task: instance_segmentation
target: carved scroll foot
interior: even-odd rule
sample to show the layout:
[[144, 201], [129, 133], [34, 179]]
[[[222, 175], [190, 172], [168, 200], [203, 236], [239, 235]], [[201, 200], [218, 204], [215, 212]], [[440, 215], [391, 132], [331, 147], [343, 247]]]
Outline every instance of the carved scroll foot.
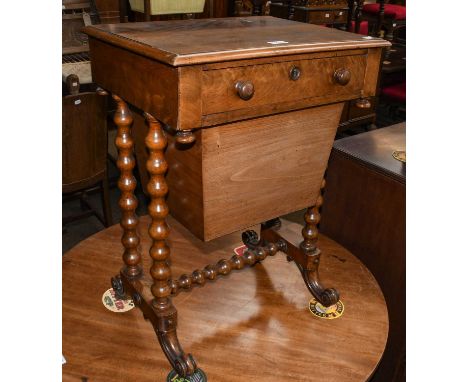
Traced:
[[121, 272], [119, 276], [113, 278], [113, 286], [118, 287], [126, 296], [132, 296], [133, 302], [141, 311], [145, 319], [150, 321], [163, 351], [170, 364], [180, 377], [186, 377], [195, 373], [197, 366], [195, 361], [191, 354], [185, 353], [179, 342], [177, 335], [177, 312], [170, 299], [158, 302], [154, 299], [150, 289], [144, 286], [140, 280], [128, 277], [125, 273]]
[[325, 288], [321, 283], [319, 276], [318, 269], [320, 262], [320, 250], [316, 247], [312, 249], [306, 249], [301, 245], [297, 246], [283, 237], [281, 233], [280, 224], [262, 224], [261, 237], [258, 243], [263, 244], [266, 242], [278, 242], [282, 243], [280, 250], [286, 254], [288, 261], [294, 261], [299, 269], [307, 287], [313, 296], [323, 305], [327, 307], [337, 303], [339, 299], [339, 294], [337, 290], [333, 288]]
[[176, 329], [177, 325], [177, 312], [172, 305], [170, 314], [159, 315], [157, 312], [155, 316], [156, 322], [152, 321], [154, 327], [161, 347], [167, 358], [176, 372], [181, 377], [185, 377], [193, 374], [197, 368], [196, 363], [191, 354], [186, 354], [183, 350], [179, 342]]
[[307, 287], [312, 294], [323, 306], [327, 307], [337, 303], [339, 299], [339, 292], [334, 288], [325, 288], [321, 283], [319, 276], [318, 268], [320, 263], [320, 250], [316, 248], [312, 253], [304, 253], [307, 265], [305, 268], [300, 264], [296, 263]]

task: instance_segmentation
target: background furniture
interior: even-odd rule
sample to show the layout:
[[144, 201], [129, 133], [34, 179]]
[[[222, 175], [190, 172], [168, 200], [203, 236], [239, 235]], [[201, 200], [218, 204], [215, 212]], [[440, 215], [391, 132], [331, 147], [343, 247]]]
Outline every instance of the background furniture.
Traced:
[[377, 382], [404, 381], [405, 375], [405, 256], [405, 178], [406, 169], [404, 164], [393, 158], [392, 153], [396, 150], [405, 150], [405, 123], [341, 139], [336, 141], [331, 155], [327, 172], [327, 186], [325, 191], [320, 230], [351, 251], [366, 265], [376, 278], [381, 287], [388, 305], [390, 325], [388, 342], [384, 356], [373, 380]]
[[272, 1], [270, 5], [270, 10], [269, 15], [297, 21], [315, 24], [331, 26], [341, 26], [345, 27], [348, 23], [348, 20], [353, 8], [353, 1], [345, 0], [282, 0], [278, 1]]
[[369, 4], [364, 4], [362, 7], [362, 19], [368, 21], [371, 35], [382, 37], [392, 42], [393, 42], [396, 31], [397, 32], [402, 28], [406, 26], [406, 8], [404, 5], [390, 4], [388, 0], [379, 0], [375, 3]]
[[[373, 276], [352, 254], [325, 236], [320, 236], [319, 244], [323, 251], [321, 267], [327, 282], [337, 286], [342, 293], [345, 309], [342, 317], [333, 320], [319, 319], [308, 312], [309, 292], [301, 286], [303, 282], [299, 273], [294, 272], [295, 265], [279, 255], [242, 273], [234, 273], [221, 281], [222, 289], [211, 285], [195, 291], [188, 299], [184, 296], [175, 297], [180, 306], [179, 330], [187, 345], [193, 350], [209, 381], [237, 382], [242, 381], [318, 381], [363, 382], [370, 377], [384, 350], [388, 327], [388, 321], [384, 298]], [[63, 322], [62, 327], [62, 350], [67, 363], [62, 366], [63, 382], [80, 382], [84, 376], [90, 381], [145, 382], [165, 381], [169, 370], [165, 357], [156, 341], [147, 341], [155, 335], [151, 325], [143, 320], [137, 308], [125, 313], [113, 313], [104, 307], [101, 300], [104, 292], [109, 289], [108, 270], [120, 267], [120, 227], [115, 225], [83, 241], [63, 256], [62, 291]], [[173, 218], [168, 219], [173, 233], [170, 240], [174, 273], [187, 273], [205, 263], [208, 259], [229, 258], [236, 247], [242, 245], [239, 232], [203, 244]], [[283, 226], [288, 229], [300, 240], [300, 225], [283, 220]], [[143, 234], [141, 244], [144, 251], [148, 251], [152, 241]], [[145, 216], [141, 221], [141, 232], [147, 231], [151, 218]]]
[[[95, 214], [106, 227], [112, 224], [112, 216], [110, 207], [107, 171], [107, 125], [106, 121], [107, 99], [107, 93], [102, 91], [79, 93], [79, 82], [76, 76], [70, 75], [67, 80], [70, 85], [72, 94], [62, 97], [62, 190], [66, 200], [78, 193], [83, 206], [89, 209], [80, 214], [62, 218], [63, 224]], [[86, 190], [98, 185], [101, 187], [102, 196], [103, 216], [96, 211], [86, 200]]]
[[401, 82], [383, 87], [381, 91], [381, 98], [382, 104], [387, 106], [388, 110], [388, 114], [393, 118], [396, 119], [400, 118], [405, 119], [406, 111], [406, 81]]
[[258, 16], [268, 14], [268, 5], [269, 1], [265, 0], [230, 0], [230, 10], [229, 15], [238, 17], [243, 16]]
[[202, 12], [198, 13], [192, 13], [188, 14], [187, 12], [181, 13], [164, 14], [156, 15], [151, 15], [150, 8], [150, 0], [143, 0], [146, 5], [146, 11], [140, 12], [132, 10], [128, 0], [120, 0], [121, 6], [120, 4], [121, 13], [126, 15], [126, 19], [129, 21], [146, 21], [150, 20], [154, 21], [161, 20], [171, 20], [189, 18], [211, 18], [226, 17], [232, 14], [234, 5], [230, 3], [230, 0], [205, 0], [205, 4]]

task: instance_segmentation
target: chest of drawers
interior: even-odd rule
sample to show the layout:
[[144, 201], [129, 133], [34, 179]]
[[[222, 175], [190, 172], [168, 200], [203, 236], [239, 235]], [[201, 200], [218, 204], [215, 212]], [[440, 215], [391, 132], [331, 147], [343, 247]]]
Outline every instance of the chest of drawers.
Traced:
[[[114, 120], [118, 127], [117, 145], [119, 156], [122, 219], [124, 255], [124, 267], [112, 283], [117, 295], [129, 294], [134, 297], [146, 317], [152, 322], [166, 356], [179, 375], [192, 375], [196, 370], [195, 360], [182, 351], [176, 336], [176, 313], [169, 296], [242, 268], [281, 251], [297, 264], [311, 293], [326, 307], [336, 303], [339, 297], [336, 290], [323, 288], [318, 278], [319, 251], [316, 246], [323, 175], [344, 104], [349, 99], [372, 97], [375, 93], [382, 47], [389, 45], [387, 41], [272, 17], [193, 20], [87, 26], [94, 82], [113, 94], [118, 105]], [[246, 231], [243, 240], [249, 249], [243, 256], [235, 256], [178, 278], [172, 278], [169, 262], [170, 250], [166, 241], [170, 231], [164, 219], [170, 213], [199, 238], [207, 241], [262, 222], [261, 238], [253, 231]], [[148, 123], [146, 166], [149, 176], [147, 188], [151, 201], [148, 208], [152, 221], [149, 231], [153, 243], [149, 253], [153, 261], [150, 271], [152, 279], [151, 293], [143, 287], [141, 261], [138, 244], [135, 189], [132, 122], [144, 120]], [[300, 245], [281, 239], [278, 216], [310, 206], [305, 218], [304, 240]]]
[[292, 1], [272, 2], [270, 5], [270, 15], [276, 17], [309, 23], [323, 25], [321, 24], [331, 25], [346, 24], [348, 21], [348, 17], [351, 3], [347, 0], [333, 1], [323, 1], [319, 0], [315, 1]]

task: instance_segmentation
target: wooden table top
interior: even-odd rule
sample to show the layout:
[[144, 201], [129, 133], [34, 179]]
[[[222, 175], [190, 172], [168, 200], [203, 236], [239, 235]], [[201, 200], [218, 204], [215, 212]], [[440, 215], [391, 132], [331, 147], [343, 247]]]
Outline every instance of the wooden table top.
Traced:
[[406, 151], [406, 121], [398, 124], [393, 125], [356, 135], [337, 140], [333, 146], [333, 150], [339, 152], [365, 164], [377, 171], [382, 172], [402, 183], [406, 183], [406, 164], [395, 159], [392, 154], [396, 151]]
[[226, 18], [164, 21], [136, 23], [104, 24], [89, 26], [84, 29], [85, 33], [108, 42], [139, 53], [174, 66], [205, 63], [240, 59], [325, 51], [390, 46], [389, 42], [383, 39], [365, 36], [334, 29], [267, 16], [259, 16], [244, 18]]
[[[225, 382], [254, 381], [293, 381], [362, 382], [368, 379], [379, 362], [385, 347], [388, 329], [388, 320], [385, 300], [374, 278], [362, 263], [349, 252], [328, 238], [321, 236], [318, 243], [322, 251], [321, 276], [326, 286], [336, 287], [341, 293], [345, 308], [342, 317], [332, 320], [320, 319], [309, 313], [308, 304], [311, 297], [294, 263], [288, 263], [281, 252], [252, 268], [233, 273], [228, 277], [189, 293], [183, 292], [173, 300], [179, 314], [178, 336], [186, 352], [192, 353], [210, 381]], [[130, 382], [165, 382], [170, 367], [160, 348], [150, 323], [145, 321], [137, 308], [125, 313], [114, 313], [106, 309], [101, 302], [102, 295], [110, 286], [110, 277], [117, 273], [121, 265], [120, 227], [116, 224], [82, 242], [63, 256], [63, 354], [67, 362], [63, 367], [63, 381], [82, 381], [82, 377], [87, 377], [89, 382], [121, 381]], [[172, 231], [169, 240], [173, 256], [173, 272], [175, 276], [232, 255], [232, 249], [241, 244], [239, 232], [205, 243], [197, 239], [173, 219], [168, 218]], [[148, 254], [149, 240], [146, 231], [150, 219], [143, 217], [140, 226], [143, 253]], [[300, 236], [301, 225], [283, 220], [283, 226]], [[149, 267], [149, 255], [143, 256], [145, 270]]]

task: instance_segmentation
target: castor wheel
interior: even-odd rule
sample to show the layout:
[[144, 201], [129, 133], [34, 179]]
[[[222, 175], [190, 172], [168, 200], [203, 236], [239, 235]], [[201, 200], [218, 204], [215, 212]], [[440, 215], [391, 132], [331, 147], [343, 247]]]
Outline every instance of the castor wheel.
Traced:
[[242, 240], [245, 245], [250, 249], [255, 249], [259, 244], [259, 240], [258, 235], [255, 231], [251, 230], [249, 230], [242, 233]]

